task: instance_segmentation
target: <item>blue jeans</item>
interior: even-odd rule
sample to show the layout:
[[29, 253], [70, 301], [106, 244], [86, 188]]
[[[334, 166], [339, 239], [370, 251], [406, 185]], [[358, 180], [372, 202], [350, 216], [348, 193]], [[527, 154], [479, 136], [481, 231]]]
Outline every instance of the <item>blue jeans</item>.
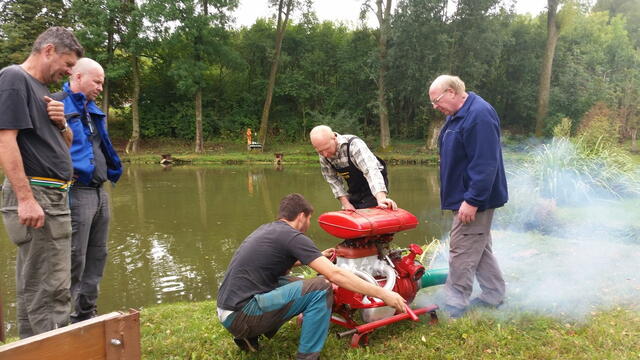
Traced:
[[290, 277], [281, 277], [279, 281], [279, 287], [267, 293], [255, 295], [241, 310], [232, 312], [222, 324], [235, 338], [252, 338], [266, 333], [273, 334], [287, 321], [301, 312], [304, 316], [297, 357], [299, 359], [317, 359], [327, 338], [333, 298], [332, 285], [323, 276], [311, 279], [301, 279]]

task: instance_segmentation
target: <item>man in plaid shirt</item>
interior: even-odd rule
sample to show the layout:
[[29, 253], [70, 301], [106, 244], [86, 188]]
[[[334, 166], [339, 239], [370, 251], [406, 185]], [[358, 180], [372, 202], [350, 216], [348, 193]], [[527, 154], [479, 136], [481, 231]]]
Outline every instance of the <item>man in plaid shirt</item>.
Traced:
[[[388, 189], [388, 183], [386, 165], [384, 161], [373, 154], [364, 142], [355, 135], [341, 135], [332, 131], [330, 127], [323, 125], [313, 127], [310, 133], [310, 141], [319, 155], [322, 174], [331, 187], [334, 195], [340, 202], [343, 209], [358, 209], [378, 206], [395, 210], [397, 206], [395, 202], [387, 197]], [[345, 189], [345, 182], [348, 189]]]

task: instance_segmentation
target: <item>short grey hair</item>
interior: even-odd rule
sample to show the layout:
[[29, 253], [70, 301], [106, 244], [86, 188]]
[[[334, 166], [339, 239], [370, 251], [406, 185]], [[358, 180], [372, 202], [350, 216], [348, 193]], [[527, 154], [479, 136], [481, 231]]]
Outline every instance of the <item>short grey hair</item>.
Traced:
[[84, 50], [73, 33], [73, 32], [63, 27], [56, 26], [49, 28], [38, 36], [33, 45], [32, 50], [32, 54], [38, 53], [48, 44], [52, 44], [58, 53], [75, 53], [79, 59], [83, 56]]
[[443, 90], [450, 88], [457, 94], [463, 93], [466, 91], [465, 84], [458, 76], [448, 75], [440, 75], [431, 83], [430, 90], [431, 90], [437, 87], [441, 88]]

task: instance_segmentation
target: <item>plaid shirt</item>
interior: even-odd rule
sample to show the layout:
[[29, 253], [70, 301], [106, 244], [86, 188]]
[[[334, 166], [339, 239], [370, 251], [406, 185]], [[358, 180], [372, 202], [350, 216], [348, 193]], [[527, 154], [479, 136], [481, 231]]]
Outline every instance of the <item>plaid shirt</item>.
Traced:
[[[382, 191], [386, 193], [387, 189], [381, 171], [383, 167], [376, 157], [361, 139], [354, 139], [350, 145], [350, 155], [352, 163], [362, 172], [368, 183], [372, 194], [375, 196], [375, 194]], [[337, 134], [338, 149], [335, 155], [331, 158], [319, 157], [321, 168], [321, 172], [327, 182], [328, 182], [335, 197], [349, 196], [346, 188], [346, 183], [342, 177], [338, 175], [336, 171], [331, 165], [332, 163], [337, 169], [348, 167], [349, 165], [347, 154], [347, 143], [354, 135], [343, 135]]]

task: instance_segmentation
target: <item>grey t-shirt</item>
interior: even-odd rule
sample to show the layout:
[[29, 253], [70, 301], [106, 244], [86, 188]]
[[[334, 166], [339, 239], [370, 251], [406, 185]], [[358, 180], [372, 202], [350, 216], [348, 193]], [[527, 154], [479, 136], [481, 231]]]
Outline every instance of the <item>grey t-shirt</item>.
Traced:
[[323, 255], [314, 244], [312, 240], [283, 221], [276, 221], [261, 226], [246, 238], [235, 252], [218, 293], [217, 306], [222, 309], [236, 311], [241, 309], [254, 295], [269, 292], [278, 287], [278, 278], [286, 274], [296, 261], [300, 260], [305, 266]]
[[17, 141], [20, 151], [26, 175], [65, 180], [71, 180], [73, 171], [69, 150], [65, 143], [62, 135], [58, 129], [51, 121], [47, 112], [44, 96], [52, 96], [46, 86], [30, 75], [18, 65], [11, 65], [0, 70], [0, 129], [18, 130]]

